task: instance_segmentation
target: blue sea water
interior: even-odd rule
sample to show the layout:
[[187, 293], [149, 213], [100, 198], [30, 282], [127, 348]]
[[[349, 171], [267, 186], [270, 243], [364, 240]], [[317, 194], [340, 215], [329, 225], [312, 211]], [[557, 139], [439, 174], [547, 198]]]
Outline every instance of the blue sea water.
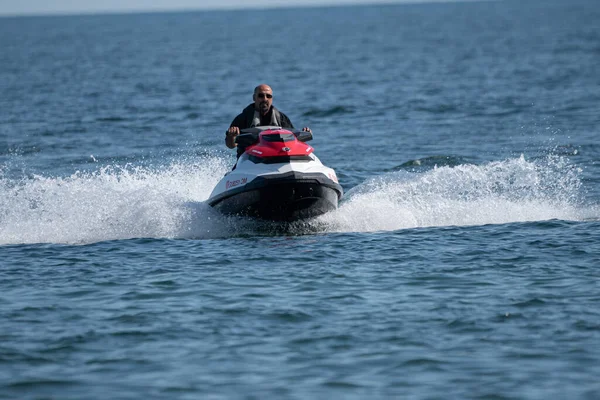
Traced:
[[[600, 373], [600, 3], [593, 0], [534, 0], [138, 14], [0, 18], [0, 399], [302, 399], [306, 398], [511, 399], [599, 399]], [[313, 220], [285, 226], [220, 215], [204, 203], [213, 187], [234, 162], [234, 153], [224, 147], [224, 131], [235, 115], [250, 102], [253, 86], [265, 82], [274, 87], [274, 102], [298, 127], [310, 125], [316, 135], [312, 143], [322, 161], [336, 170], [346, 194], [338, 210]]]

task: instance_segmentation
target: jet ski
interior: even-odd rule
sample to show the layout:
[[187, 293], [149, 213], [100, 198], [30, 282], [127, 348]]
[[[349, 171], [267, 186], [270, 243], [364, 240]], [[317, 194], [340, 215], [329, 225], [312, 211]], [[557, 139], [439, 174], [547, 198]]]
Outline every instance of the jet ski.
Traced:
[[232, 171], [228, 172], [216, 186], [207, 201], [209, 205], [224, 214], [246, 216], [275, 221], [295, 221], [314, 217], [336, 209], [344, 193], [334, 170], [323, 165], [306, 142], [312, 139], [312, 132], [284, 129], [277, 126], [262, 126], [242, 130], [236, 138], [236, 142], [243, 152], [239, 157]]

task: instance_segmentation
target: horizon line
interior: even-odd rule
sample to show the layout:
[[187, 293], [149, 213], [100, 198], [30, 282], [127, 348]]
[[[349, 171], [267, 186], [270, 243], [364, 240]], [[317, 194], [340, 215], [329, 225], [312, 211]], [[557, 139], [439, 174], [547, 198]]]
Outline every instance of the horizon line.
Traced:
[[408, 5], [438, 3], [492, 2], [501, 0], [379, 0], [375, 2], [367, 2], [363, 0], [343, 0], [339, 2], [327, 2], [319, 4], [298, 2], [300, 3], [291, 3], [283, 0], [279, 3], [273, 4], [241, 5], [196, 7], [172, 7], [140, 8], [81, 10], [75, 10], [71, 11], [67, 10], [47, 11], [4, 12], [0, 11], [0, 18], [39, 17], [80, 16], [109, 15], [118, 15], [172, 13], [213, 11], [260, 10], [268, 10], [302, 8], [319, 8], [353, 6], [373, 6]]

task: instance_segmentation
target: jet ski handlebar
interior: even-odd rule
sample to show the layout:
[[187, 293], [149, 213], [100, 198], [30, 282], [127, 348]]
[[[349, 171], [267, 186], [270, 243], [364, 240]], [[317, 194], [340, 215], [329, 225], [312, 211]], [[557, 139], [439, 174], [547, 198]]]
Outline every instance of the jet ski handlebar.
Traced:
[[306, 142], [313, 139], [312, 132], [293, 129], [288, 129], [277, 127], [254, 127], [241, 130], [241, 133], [235, 138], [235, 142], [240, 146], [247, 147], [259, 142], [259, 134], [264, 131], [270, 129], [276, 129], [280, 130], [283, 129], [292, 133], [293, 133], [300, 142]]
[[313, 138], [312, 132], [308, 131], [298, 130], [293, 130], [292, 132], [294, 133], [298, 140], [302, 142], [306, 142], [312, 140]]

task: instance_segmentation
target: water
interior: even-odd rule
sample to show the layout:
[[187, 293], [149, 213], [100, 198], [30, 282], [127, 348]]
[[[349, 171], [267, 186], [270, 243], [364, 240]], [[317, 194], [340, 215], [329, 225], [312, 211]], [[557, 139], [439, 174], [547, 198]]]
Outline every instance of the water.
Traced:
[[[592, 399], [600, 398], [600, 301], [599, 114], [600, 6], [593, 0], [489, 2], [122, 15], [0, 18], [0, 399], [379, 398]], [[346, 194], [338, 210], [316, 219], [285, 226], [220, 215], [203, 203], [236, 157], [223, 144], [225, 127], [251, 100], [252, 87], [265, 81], [273, 86], [276, 104], [298, 126], [312, 126], [316, 152], [324, 163], [336, 169]]]

